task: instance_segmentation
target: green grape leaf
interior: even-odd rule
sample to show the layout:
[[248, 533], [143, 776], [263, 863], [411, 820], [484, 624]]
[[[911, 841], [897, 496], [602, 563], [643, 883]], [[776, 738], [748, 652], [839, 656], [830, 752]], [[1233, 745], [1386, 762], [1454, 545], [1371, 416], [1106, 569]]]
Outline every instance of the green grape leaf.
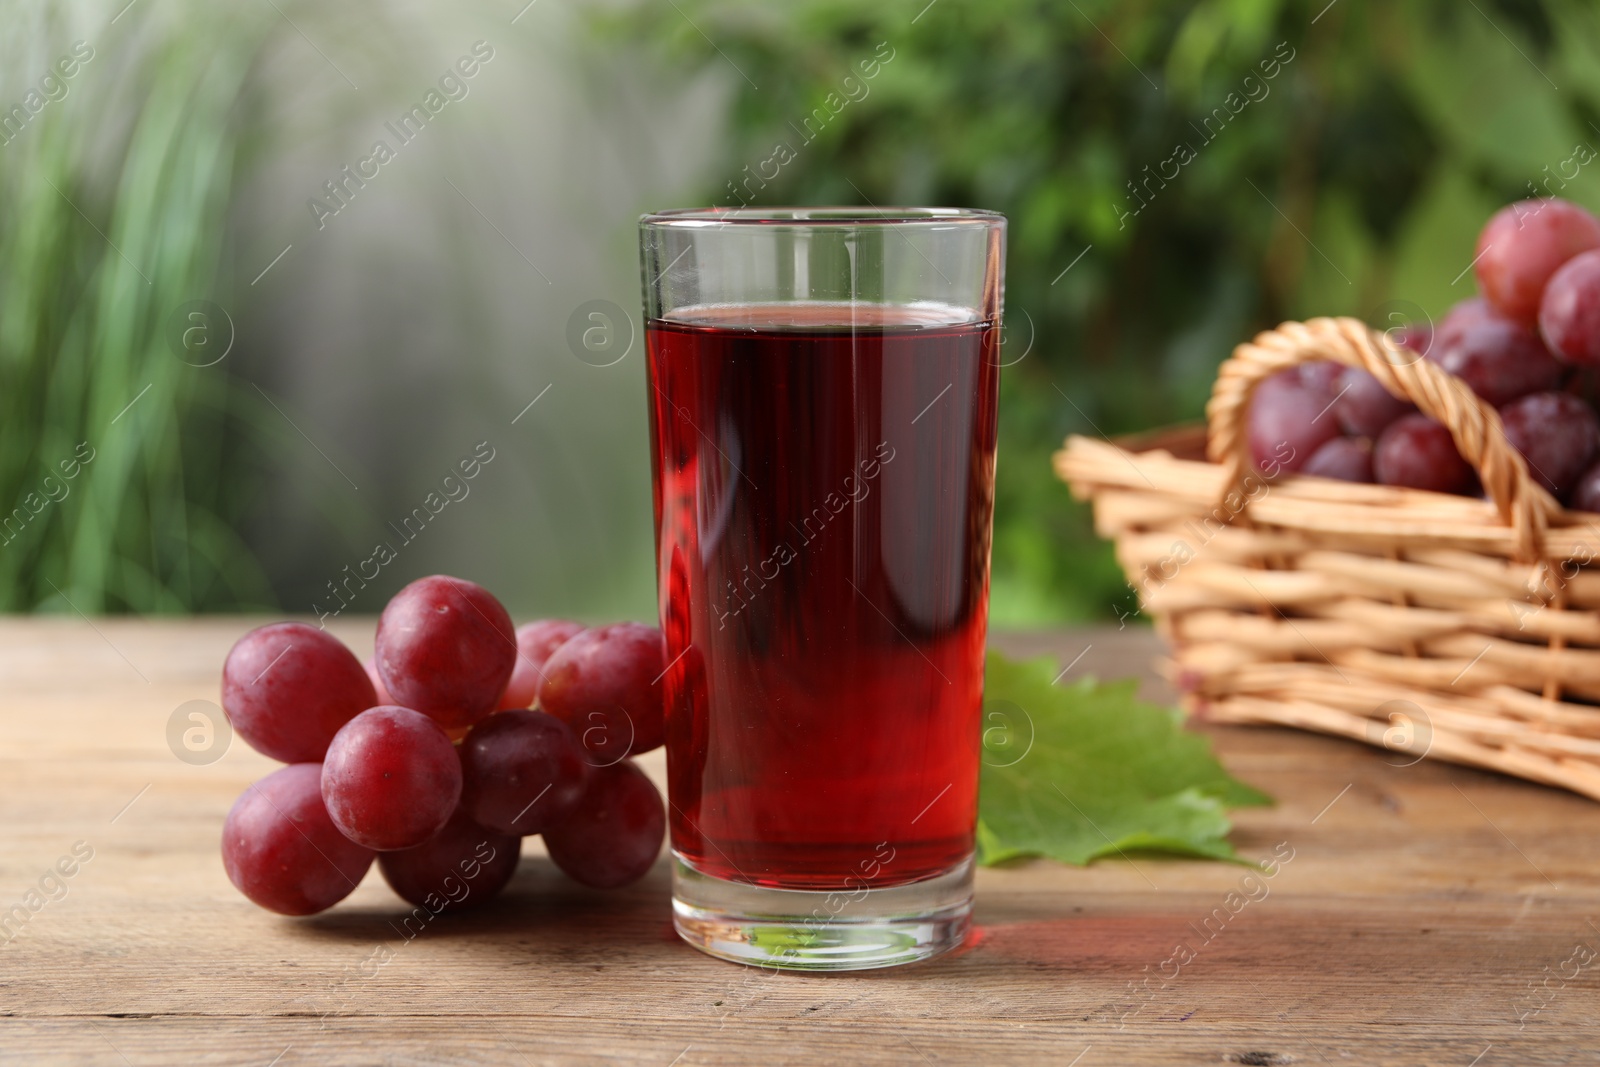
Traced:
[[1052, 684], [1058, 668], [1049, 658], [1018, 663], [991, 652], [987, 662], [978, 835], [979, 862], [987, 866], [1026, 856], [1045, 856], [1081, 866], [1098, 857], [1136, 851], [1155, 851], [1222, 860], [1239, 859], [1228, 841], [1228, 808], [1272, 804], [1272, 798], [1232, 778], [1215, 759], [1205, 736], [1183, 730], [1180, 712], [1137, 700], [1135, 680], [1102, 683], [1089, 678], [1066, 685]]

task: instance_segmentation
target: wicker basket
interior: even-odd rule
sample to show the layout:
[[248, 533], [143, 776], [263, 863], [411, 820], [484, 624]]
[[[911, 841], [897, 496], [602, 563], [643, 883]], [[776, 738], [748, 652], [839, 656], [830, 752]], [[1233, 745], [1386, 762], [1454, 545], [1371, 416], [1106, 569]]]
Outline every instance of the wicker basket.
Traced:
[[[1498, 415], [1462, 382], [1351, 318], [1285, 324], [1240, 346], [1221, 367], [1207, 411], [1210, 424], [1113, 442], [1073, 436], [1055, 457], [1056, 470], [1078, 497], [1092, 500], [1097, 530], [1115, 541], [1119, 561], [1172, 650], [1163, 666], [1193, 715], [1214, 721], [1289, 725], [1356, 739], [1408, 753], [1481, 766], [1600, 798], [1600, 570], [1600, 519], [1564, 509], [1535, 481], [1504, 436]], [[1362, 368], [1451, 430], [1461, 455], [1479, 472], [1488, 500], [1295, 475], [1264, 482], [1249, 459], [1244, 423], [1250, 394], [1264, 377], [1298, 363], [1322, 359]]]

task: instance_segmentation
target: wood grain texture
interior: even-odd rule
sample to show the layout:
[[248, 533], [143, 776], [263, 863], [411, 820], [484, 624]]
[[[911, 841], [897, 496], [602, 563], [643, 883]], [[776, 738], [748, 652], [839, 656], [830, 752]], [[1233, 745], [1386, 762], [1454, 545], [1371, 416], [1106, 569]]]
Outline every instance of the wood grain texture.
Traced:
[[[711, 960], [678, 942], [669, 928], [666, 862], [637, 887], [605, 895], [568, 884], [531, 841], [509, 891], [478, 913], [438, 920], [409, 941], [391, 924], [403, 911], [374, 871], [348, 902], [312, 920], [284, 920], [253, 908], [228, 885], [217, 854], [221, 820], [236, 794], [274, 765], [238, 743], [208, 767], [180, 763], [166, 746], [167, 718], [186, 699], [216, 699], [220, 661], [250, 620], [150, 621], [0, 620], [0, 700], [8, 742], [0, 758], [0, 913], [12, 907], [81, 840], [94, 854], [0, 951], [0, 1062], [110, 1064], [643, 1064], [1176, 1064], [1226, 1063], [1524, 1065], [1595, 1061], [1600, 1045], [1600, 940], [1600, 805], [1563, 792], [1441, 763], [1403, 767], [1397, 754], [1274, 728], [1206, 727], [1230, 770], [1281, 799], [1277, 808], [1241, 813], [1233, 839], [1244, 855], [1264, 859], [1283, 843], [1294, 857], [1246, 897], [1245, 867], [1137, 856], [1077, 869], [1041, 862], [978, 874], [977, 937], [956, 956], [900, 970], [843, 976], [773, 975]], [[997, 638], [1013, 654], [1052, 653], [1078, 673], [1146, 675], [1150, 695], [1162, 694], [1148, 666], [1156, 640], [1132, 627]], [[339, 627], [358, 652], [370, 651], [370, 619]], [[660, 754], [644, 760], [659, 781]]]

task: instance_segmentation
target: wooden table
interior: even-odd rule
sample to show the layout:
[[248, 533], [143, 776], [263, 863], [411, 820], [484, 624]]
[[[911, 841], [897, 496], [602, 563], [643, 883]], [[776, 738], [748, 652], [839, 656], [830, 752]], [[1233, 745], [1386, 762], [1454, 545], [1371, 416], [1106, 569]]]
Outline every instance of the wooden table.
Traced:
[[[43, 884], [53, 893], [0, 951], [0, 1061], [20, 1063], [299, 1065], [351, 1063], [628, 1064], [1132, 1064], [1527, 1064], [1595, 1062], [1600, 1045], [1600, 805], [1561, 792], [1433, 762], [1402, 768], [1398, 755], [1278, 729], [1208, 728], [1230, 770], [1281, 799], [1278, 808], [1240, 813], [1233, 839], [1246, 857], [1267, 858], [1281, 843], [1294, 857], [1249, 898], [1233, 897], [1247, 871], [1229, 865], [1137, 856], [1077, 870], [1044, 861], [978, 874], [977, 934], [962, 952], [920, 966], [845, 976], [774, 975], [711, 960], [677, 941], [669, 925], [666, 862], [635, 888], [605, 895], [568, 884], [530, 841], [515, 881], [497, 902], [405, 941], [389, 921], [400, 909], [374, 870], [353, 897], [321, 917], [290, 921], [255, 909], [228, 884], [217, 853], [221, 822], [235, 795], [274, 765], [237, 742], [211, 765], [181, 763], [167, 746], [168, 717], [188, 699], [216, 699], [221, 659], [249, 621], [0, 620], [0, 694], [8, 738], [0, 780], [0, 912]], [[1156, 642], [1146, 631], [1104, 629], [996, 639], [1010, 653], [1051, 652], [1101, 677], [1145, 673]], [[371, 620], [339, 628], [361, 655], [370, 652]], [[64, 857], [72, 877], [47, 876]]]

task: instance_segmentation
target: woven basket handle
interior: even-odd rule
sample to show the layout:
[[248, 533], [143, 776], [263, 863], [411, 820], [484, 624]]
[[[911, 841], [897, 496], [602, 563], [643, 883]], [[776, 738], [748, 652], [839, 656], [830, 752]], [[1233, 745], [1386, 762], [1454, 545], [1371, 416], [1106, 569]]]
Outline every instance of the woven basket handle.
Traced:
[[1256, 385], [1270, 375], [1305, 361], [1328, 360], [1367, 370], [1394, 396], [1412, 401], [1424, 413], [1449, 429], [1462, 456], [1478, 473], [1487, 494], [1516, 535], [1519, 558], [1529, 563], [1542, 558], [1543, 535], [1551, 516], [1559, 514], [1561, 505], [1529, 474], [1523, 458], [1507, 440], [1495, 408], [1478, 398], [1464, 382], [1414, 353], [1397, 347], [1385, 336], [1353, 318], [1317, 318], [1304, 323], [1288, 322], [1237, 347], [1231, 357], [1221, 365], [1208, 406], [1208, 456], [1227, 469], [1226, 487], [1238, 490], [1255, 467], [1249, 452], [1246, 422], [1249, 399]]

